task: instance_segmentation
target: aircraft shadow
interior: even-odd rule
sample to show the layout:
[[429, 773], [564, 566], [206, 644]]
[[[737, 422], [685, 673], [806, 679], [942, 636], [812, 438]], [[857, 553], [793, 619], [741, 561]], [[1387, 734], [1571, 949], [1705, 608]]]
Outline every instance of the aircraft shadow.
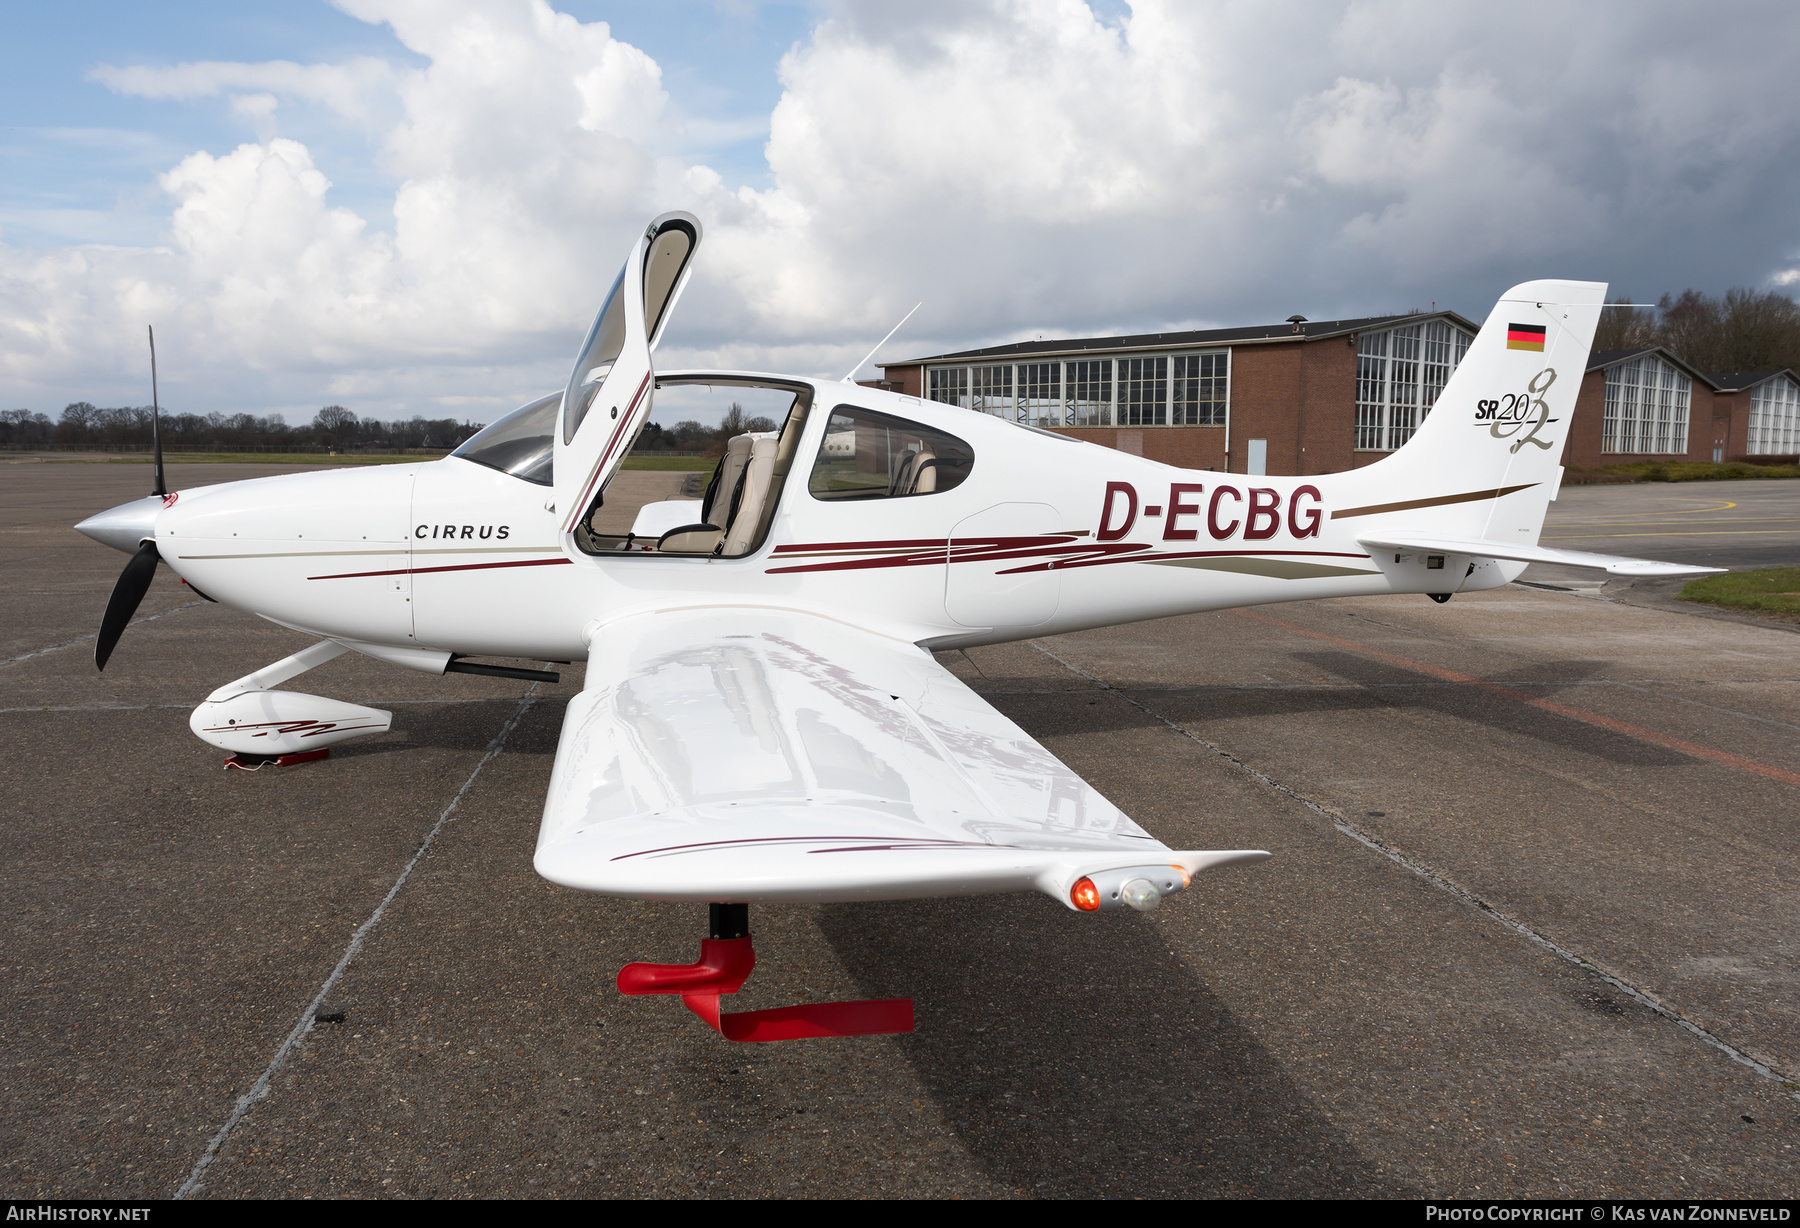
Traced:
[[[1273, 718], [1347, 710], [1376, 710], [1395, 706], [1434, 713], [1631, 766], [1666, 766], [1691, 762], [1688, 756], [1584, 721], [1550, 712], [1469, 685], [1447, 685], [1419, 678], [1416, 674], [1348, 653], [1323, 651], [1297, 655], [1297, 659], [1368, 689], [1357, 691], [1311, 690], [1207, 690], [1140, 693], [1141, 701], [1169, 719], [1192, 722], [1263, 717]], [[1500, 686], [1514, 685], [1532, 697], [1557, 698], [1559, 687], [1542, 685], [1547, 671], [1562, 685], [1595, 674], [1600, 665], [1589, 662], [1564, 662], [1547, 668], [1537, 666], [1516, 680], [1503, 676], [1490, 680]], [[1570, 706], [1584, 706], [1577, 695]]]
[[[445, 702], [441, 704], [395, 705], [392, 731], [366, 740], [354, 740], [331, 747], [333, 759], [408, 753], [423, 748], [463, 751], [485, 751], [504, 721], [512, 714], [516, 699], [502, 702]], [[543, 719], [522, 721], [505, 745], [508, 754], [554, 754], [560, 732], [561, 716], [568, 697], [558, 695], [540, 700], [531, 708], [534, 715], [547, 710], [554, 714], [546, 735]]]
[[872, 997], [915, 997], [918, 1031], [899, 1043], [954, 1132], [992, 1179], [1030, 1197], [1416, 1196], [1374, 1168], [1286, 1074], [1280, 1062], [1208, 987], [1199, 971], [1182, 965], [1152, 923], [1131, 913], [1079, 918], [1044, 898], [1013, 896], [821, 908], [820, 928], [864, 993]]

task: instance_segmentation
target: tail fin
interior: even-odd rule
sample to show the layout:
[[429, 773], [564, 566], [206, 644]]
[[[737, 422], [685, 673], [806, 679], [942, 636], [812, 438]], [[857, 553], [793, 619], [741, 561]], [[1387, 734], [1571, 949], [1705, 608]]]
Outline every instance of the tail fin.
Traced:
[[1561, 457], [1607, 289], [1606, 283], [1546, 281], [1519, 284], [1502, 296], [1446, 385], [1426, 421], [1402, 450], [1360, 472], [1392, 489], [1437, 489], [1449, 480], [1470, 492], [1512, 491], [1507, 497], [1478, 499], [1434, 509], [1434, 528], [1455, 536], [1535, 545], [1548, 503], [1559, 482]]

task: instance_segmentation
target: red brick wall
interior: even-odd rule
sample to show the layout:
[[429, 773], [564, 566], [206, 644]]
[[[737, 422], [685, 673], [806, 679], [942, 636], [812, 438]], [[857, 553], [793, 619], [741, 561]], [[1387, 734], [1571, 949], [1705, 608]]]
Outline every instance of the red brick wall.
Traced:
[[1601, 465], [1600, 452], [1604, 408], [1605, 376], [1604, 371], [1591, 371], [1584, 375], [1577, 398], [1574, 413], [1566, 435], [1562, 463], [1566, 467], [1591, 468]]
[[[1690, 395], [1688, 443], [1686, 452], [1667, 454], [1633, 453], [1601, 453], [1606, 377], [1604, 369], [1585, 373], [1566, 440], [1562, 463], [1569, 467], [1588, 468], [1655, 460], [1710, 461], [1717, 437], [1726, 437], [1724, 456], [1727, 460], [1740, 455], [1747, 446], [1748, 395], [1719, 395], [1702, 381], [1694, 379]], [[1723, 432], [1715, 429], [1715, 418], [1726, 419]]]
[[1276, 469], [1271, 462], [1270, 472], [1284, 474], [1317, 474], [1343, 471], [1379, 460], [1385, 453], [1354, 452], [1354, 437], [1357, 358], [1355, 340], [1348, 338], [1323, 340], [1303, 346], [1305, 408], [1299, 454], [1292, 469]]
[[[1297, 473], [1303, 398], [1313, 365], [1302, 361], [1302, 352], [1310, 347], [1297, 340], [1290, 344], [1273, 344], [1234, 348], [1232, 352], [1230, 429], [1231, 439], [1230, 471], [1247, 472], [1248, 440], [1255, 438], [1267, 440], [1267, 472], [1274, 474]], [[1315, 425], [1312, 434], [1322, 434]]]
[[1223, 470], [1225, 429], [1221, 427], [1178, 426], [1119, 428], [1056, 428], [1058, 433], [1184, 468]]
[[924, 395], [923, 382], [923, 368], [920, 364], [919, 365], [884, 367], [884, 377], [889, 380], [899, 381], [901, 384], [900, 393], [922, 399]]
[[[1690, 447], [1690, 453], [1700, 460], [1712, 460], [1713, 448], [1720, 448], [1722, 459], [1730, 461], [1741, 457], [1747, 452], [1749, 404], [1751, 397], [1747, 391], [1734, 394], [1711, 393], [1711, 413], [1702, 418], [1697, 412], [1692, 418], [1690, 431], [1691, 443], [1699, 445]], [[1693, 426], [1704, 426], [1705, 430], [1695, 433]], [[1699, 402], [1700, 394], [1696, 388], [1695, 401]]]

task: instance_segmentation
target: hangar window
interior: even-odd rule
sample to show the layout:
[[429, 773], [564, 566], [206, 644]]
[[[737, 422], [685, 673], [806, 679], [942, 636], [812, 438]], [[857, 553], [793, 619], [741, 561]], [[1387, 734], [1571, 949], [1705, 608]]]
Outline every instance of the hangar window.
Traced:
[[1748, 452], [1753, 455], [1793, 455], [1800, 452], [1800, 384], [1791, 376], [1785, 374], [1764, 382], [1753, 390], [1749, 420]]
[[925, 425], [848, 405], [833, 409], [807, 486], [813, 497], [824, 500], [846, 500], [933, 494], [953, 489], [967, 477], [973, 465], [972, 449], [963, 440]]
[[951, 368], [933, 368], [929, 371], [928, 396], [930, 400], [965, 408], [969, 408], [968, 368], [955, 367]]
[[553, 486], [554, 430], [556, 415], [564, 394], [559, 392], [533, 402], [508, 414], [476, 434], [451, 454], [543, 486]]
[[1112, 360], [1088, 360], [1067, 363], [1067, 426], [1110, 426], [1112, 422]]
[[1229, 399], [1229, 349], [1192, 354], [1125, 356], [1117, 358], [933, 367], [926, 371], [926, 399], [988, 413], [1035, 427], [1094, 427], [1160, 425], [1225, 426]]
[[1404, 445], [1422, 424], [1473, 339], [1469, 333], [1442, 319], [1361, 334], [1358, 340], [1355, 439], [1356, 450], [1392, 451]]
[[1064, 425], [1062, 398], [1062, 364], [1054, 362], [1040, 363], [1021, 363], [1018, 367], [1018, 420], [1028, 425], [1043, 427]]
[[1167, 424], [1168, 362], [1167, 357], [1120, 359], [1118, 378], [1119, 387], [1118, 422], [1120, 426], [1161, 425]]
[[1224, 425], [1228, 395], [1228, 369], [1227, 354], [1175, 355], [1171, 421], [1176, 425]]
[[1678, 368], [1653, 351], [1607, 368], [1601, 451], [1605, 453], [1673, 454], [1686, 452], [1692, 380]]
[[1007, 418], [1013, 418], [1013, 367], [1009, 364], [973, 367], [970, 371], [972, 401], [970, 407], [979, 411]]

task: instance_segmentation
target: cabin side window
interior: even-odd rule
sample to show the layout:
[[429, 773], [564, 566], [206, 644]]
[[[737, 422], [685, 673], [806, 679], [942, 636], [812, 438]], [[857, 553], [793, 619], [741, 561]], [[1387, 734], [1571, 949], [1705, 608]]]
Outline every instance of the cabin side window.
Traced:
[[901, 497], [939, 493], [955, 488], [967, 478], [973, 466], [972, 448], [961, 439], [922, 424], [849, 405], [833, 408], [808, 483], [809, 492], [821, 501]]

